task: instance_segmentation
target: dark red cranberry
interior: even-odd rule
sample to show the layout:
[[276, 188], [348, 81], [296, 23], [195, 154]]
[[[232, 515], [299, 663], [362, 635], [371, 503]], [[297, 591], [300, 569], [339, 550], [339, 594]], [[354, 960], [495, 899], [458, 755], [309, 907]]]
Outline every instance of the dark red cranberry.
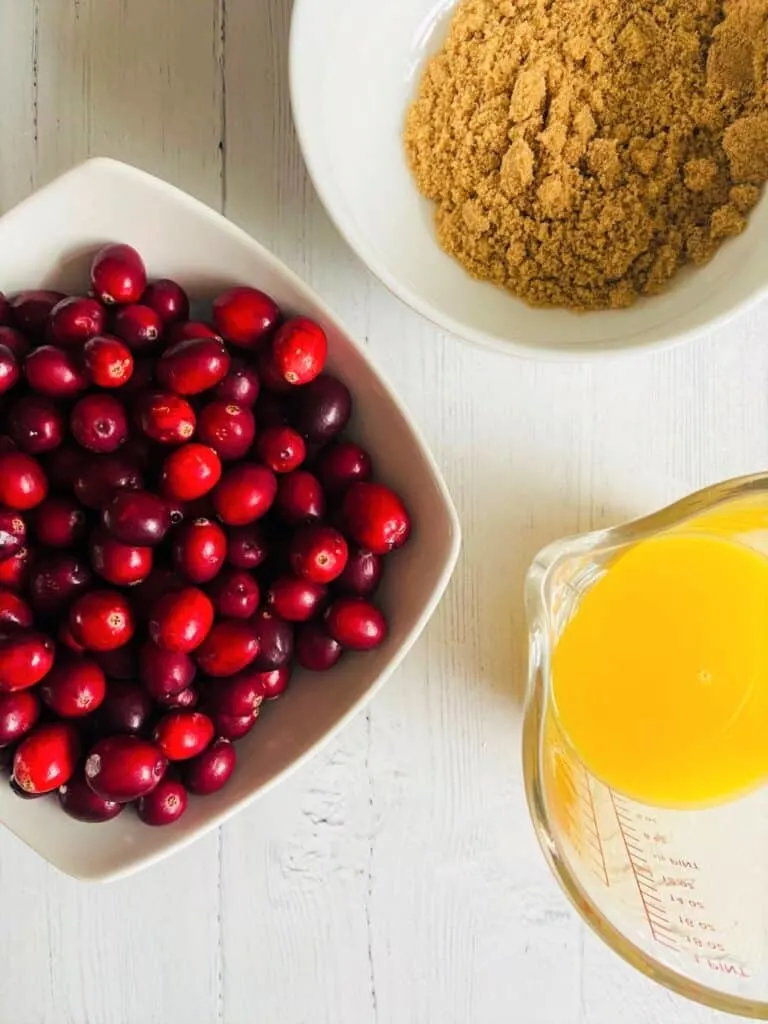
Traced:
[[83, 463], [90, 458], [80, 447], [68, 442], [46, 454], [43, 461], [45, 471], [52, 488], [59, 490], [73, 490], [75, 479]]
[[182, 589], [185, 582], [170, 568], [155, 567], [146, 579], [133, 590], [131, 595], [137, 614], [144, 619], [148, 619], [150, 611], [156, 602], [167, 593]]
[[257, 523], [253, 523], [243, 526], [231, 528], [228, 532], [228, 544], [227, 561], [236, 568], [253, 570], [264, 562], [269, 552], [267, 539], [261, 524]]
[[89, 340], [83, 348], [83, 362], [93, 384], [103, 388], [116, 388], [124, 386], [132, 376], [134, 365], [133, 357], [129, 348], [119, 339], [108, 336], [100, 335]]
[[208, 446], [196, 443], [190, 443], [174, 451], [167, 456], [163, 464], [160, 484], [163, 495], [168, 498], [185, 502], [194, 500], [209, 492], [218, 484], [221, 477], [221, 462], [216, 452]]
[[180, 818], [186, 809], [188, 801], [187, 793], [183, 784], [178, 780], [166, 777], [161, 780], [154, 790], [139, 799], [137, 806], [137, 813], [144, 824], [157, 827], [172, 824]]
[[287, 412], [283, 398], [271, 391], [260, 391], [254, 409], [254, 413], [257, 424], [261, 427], [281, 426], [287, 424]]
[[223, 566], [227, 548], [227, 538], [223, 530], [217, 523], [205, 518], [199, 518], [180, 526], [174, 533], [172, 553], [174, 569], [192, 583], [202, 583], [211, 581]]
[[297, 526], [310, 521], [322, 518], [325, 511], [325, 497], [319, 480], [312, 474], [304, 470], [298, 470], [281, 477], [278, 482], [277, 495], [275, 501], [275, 508], [280, 517], [291, 526]]
[[103, 579], [115, 586], [126, 587], [140, 582], [148, 576], [153, 566], [153, 552], [151, 547], [123, 544], [118, 541], [105, 530], [101, 529], [91, 534], [90, 547], [91, 566]]
[[331, 669], [339, 660], [343, 652], [341, 645], [329, 635], [323, 625], [317, 622], [305, 622], [298, 627], [296, 635], [296, 661], [305, 669], [321, 672]]
[[90, 823], [100, 823], [108, 821], [116, 817], [123, 809], [123, 804], [103, 798], [94, 793], [87, 783], [83, 775], [77, 773], [66, 783], [59, 788], [58, 797], [61, 808], [71, 817], [81, 822]]
[[254, 349], [263, 344], [278, 322], [280, 315], [279, 307], [268, 295], [254, 288], [238, 286], [223, 292], [213, 303], [213, 317], [215, 326], [221, 335], [230, 343], [243, 348]]
[[13, 766], [13, 778], [19, 788], [28, 794], [41, 794], [51, 792], [69, 781], [75, 770], [79, 752], [78, 732], [72, 723], [65, 722], [38, 724], [22, 741], [15, 752]]
[[332, 527], [320, 524], [311, 524], [300, 529], [291, 540], [289, 551], [290, 566], [297, 576], [315, 583], [326, 584], [330, 583], [342, 573], [348, 560], [348, 548], [344, 537]]
[[230, 741], [222, 738], [217, 740], [195, 758], [186, 763], [183, 769], [183, 779], [188, 790], [195, 795], [209, 795], [221, 789], [229, 780], [235, 770], [236, 762], [236, 755], [234, 747]]
[[54, 666], [47, 675], [39, 691], [44, 703], [61, 718], [73, 718], [85, 716], [96, 710], [104, 700], [106, 693], [106, 681], [103, 671], [93, 658], [71, 655], [58, 658]]
[[365, 549], [353, 548], [350, 552], [346, 567], [335, 582], [335, 587], [339, 592], [359, 596], [365, 596], [374, 592], [380, 581], [382, 573], [382, 562], [380, 557]]
[[99, 453], [110, 453], [116, 451], [128, 437], [128, 425], [124, 405], [114, 397], [104, 394], [90, 394], [77, 402], [70, 416], [70, 429], [76, 441], [84, 448]]
[[210, 718], [202, 712], [177, 710], [164, 715], [157, 724], [154, 731], [154, 739], [168, 759], [173, 761], [186, 760], [200, 754], [210, 743], [214, 736], [214, 727]]
[[0, 586], [0, 633], [7, 633], [14, 629], [29, 629], [33, 624], [33, 614], [30, 605], [17, 593], [11, 589]]
[[208, 592], [213, 602], [217, 616], [236, 619], [249, 619], [257, 610], [260, 598], [259, 586], [255, 579], [248, 571], [231, 568], [224, 568], [208, 588]]
[[277, 490], [277, 482], [274, 473], [266, 467], [253, 463], [242, 463], [225, 471], [213, 495], [214, 506], [219, 517], [225, 524], [232, 526], [242, 526], [261, 518], [268, 512], [274, 501]]
[[267, 606], [277, 616], [289, 622], [299, 622], [311, 619], [318, 611], [326, 595], [327, 587], [305, 580], [301, 580], [293, 576], [286, 575], [275, 578], [266, 595]]
[[31, 347], [30, 343], [22, 333], [13, 327], [2, 325], [0, 328], [0, 343], [9, 349], [14, 355], [19, 362], [23, 362]]
[[184, 340], [207, 338], [222, 340], [220, 336], [211, 325], [203, 321], [184, 321], [171, 324], [168, 328], [166, 338], [168, 344], [172, 345]]
[[259, 653], [253, 663], [253, 668], [262, 671], [272, 670], [286, 664], [292, 656], [294, 643], [294, 628], [291, 623], [285, 621], [266, 607], [262, 607], [251, 617], [250, 624], [254, 629], [258, 638], [260, 647]]
[[107, 685], [106, 696], [98, 712], [98, 722], [101, 729], [105, 734], [120, 733], [141, 733], [149, 721], [153, 708], [151, 696], [138, 684], [123, 680], [110, 680]]
[[163, 325], [184, 321], [188, 319], [190, 306], [187, 294], [179, 284], [170, 279], [159, 279], [149, 284], [142, 297], [142, 302], [157, 313]]
[[74, 478], [74, 487], [75, 495], [82, 504], [91, 509], [101, 509], [109, 500], [115, 492], [126, 490], [140, 490], [144, 483], [143, 476], [137, 467], [124, 455], [113, 455], [85, 457], [81, 459], [78, 470]]
[[92, 261], [90, 275], [91, 286], [96, 297], [106, 305], [135, 303], [139, 301], [146, 287], [146, 271], [140, 255], [133, 247], [123, 244], [111, 244], [104, 247], [97, 252]]
[[306, 456], [306, 446], [302, 437], [290, 427], [284, 425], [267, 427], [259, 435], [256, 442], [255, 450], [260, 459], [276, 473], [284, 474], [294, 471], [303, 463]]
[[103, 525], [115, 539], [123, 544], [151, 547], [160, 543], [170, 527], [170, 514], [166, 503], [158, 496], [151, 492], [140, 490], [136, 491], [117, 491], [103, 508], [102, 517]]
[[225, 677], [233, 675], [243, 670], [255, 659], [259, 651], [259, 642], [254, 628], [248, 623], [242, 621], [224, 619], [214, 624], [206, 638], [195, 653], [196, 661], [205, 674], [212, 677]]
[[293, 390], [293, 386], [284, 381], [280, 375], [277, 368], [272, 359], [271, 347], [267, 346], [256, 354], [256, 363], [262, 387], [278, 395], [286, 396]]
[[329, 634], [344, 648], [352, 650], [369, 650], [380, 645], [387, 636], [387, 625], [383, 614], [373, 605], [362, 597], [340, 597], [334, 601], [326, 611], [324, 621]]
[[79, 597], [70, 610], [69, 623], [74, 638], [88, 650], [103, 651], [119, 647], [126, 643], [132, 638], [135, 628], [134, 617], [130, 606], [123, 595], [113, 590], [98, 590], [89, 592]]
[[47, 636], [39, 632], [13, 630], [8, 633], [0, 634], [0, 692], [23, 690], [35, 685], [47, 675], [53, 665], [55, 648], [54, 642]]
[[195, 686], [190, 686], [180, 691], [176, 694], [155, 698], [157, 704], [170, 710], [180, 709], [185, 710], [193, 709], [197, 704], [199, 700], [199, 694]]
[[259, 673], [248, 669], [229, 678], [217, 679], [210, 684], [205, 691], [207, 704], [213, 713], [237, 717], [248, 715], [253, 716], [258, 710], [263, 700], [262, 688]]
[[156, 374], [158, 381], [162, 386], [182, 395], [195, 395], [212, 388], [225, 378], [230, 368], [230, 358], [224, 343], [219, 340], [210, 338], [196, 338], [178, 342], [166, 349], [156, 365]]
[[407, 541], [411, 527], [410, 517], [401, 500], [395, 492], [379, 483], [361, 482], [352, 485], [347, 491], [342, 502], [341, 519], [344, 531], [359, 545], [375, 554], [383, 555], [401, 546]]
[[89, 297], [70, 296], [61, 300], [51, 310], [47, 325], [47, 337], [53, 344], [64, 347], [80, 347], [93, 337], [102, 333], [105, 326], [106, 316], [104, 308], [96, 299]]
[[113, 321], [113, 330], [116, 336], [124, 342], [130, 350], [138, 352], [153, 348], [160, 339], [163, 329], [162, 320], [156, 311], [145, 304], [135, 304], [122, 307], [117, 312]]
[[255, 673], [254, 678], [260, 692], [265, 700], [273, 700], [280, 696], [286, 689], [290, 680], [291, 672], [291, 664], [285, 664], [275, 669], [259, 673]]
[[149, 623], [149, 634], [158, 646], [170, 651], [188, 653], [200, 646], [208, 635], [213, 624], [214, 616], [214, 609], [211, 601], [203, 591], [195, 587], [185, 587], [180, 590], [169, 591], [157, 601], [151, 613]]
[[195, 432], [196, 416], [190, 404], [184, 399], [170, 392], [154, 391], [141, 396], [136, 406], [136, 419], [139, 427], [149, 438], [161, 444], [176, 445], [189, 441]]
[[23, 590], [27, 584], [29, 575], [30, 559], [29, 548], [25, 546], [10, 558], [0, 562], [0, 586], [4, 586], [16, 591]]
[[10, 408], [8, 416], [8, 429], [13, 440], [20, 450], [32, 455], [39, 455], [56, 449], [62, 442], [65, 430], [65, 418], [59, 407], [51, 400], [43, 396], [32, 394], [27, 394], [17, 399]]
[[0, 344], [0, 395], [11, 389], [19, 380], [21, 376], [21, 372], [17, 358], [8, 347]]
[[249, 733], [257, 721], [260, 709], [256, 708], [251, 714], [240, 716], [233, 716], [213, 711], [211, 715], [216, 734], [221, 739], [233, 741], [239, 740]]
[[48, 485], [45, 475], [39, 463], [29, 455], [16, 451], [7, 451], [0, 454], [0, 504], [21, 511], [30, 509], [41, 503], [47, 495]]
[[29, 336], [38, 336], [42, 335], [50, 315], [55, 306], [66, 297], [63, 293], [51, 290], [33, 290], [20, 292], [10, 299], [10, 308], [12, 323], [18, 330]]
[[85, 762], [85, 777], [88, 784], [97, 795], [122, 804], [139, 798], [152, 791], [162, 778], [167, 768], [167, 759], [157, 745], [133, 735], [120, 734], [102, 739], [92, 748]]
[[322, 328], [315, 322], [303, 317], [288, 320], [281, 325], [274, 337], [271, 348], [272, 363], [282, 380], [291, 385], [300, 386], [308, 384], [320, 375], [324, 368], [327, 357], [327, 338]]
[[40, 715], [40, 703], [36, 694], [29, 690], [0, 694], [0, 748], [17, 742], [33, 728]]
[[92, 581], [92, 575], [87, 564], [74, 554], [67, 552], [51, 552], [42, 555], [36, 559], [29, 573], [29, 599], [36, 613], [44, 616], [58, 613], [68, 608], [74, 600], [85, 593]]
[[150, 695], [157, 699], [163, 699], [177, 694], [191, 685], [196, 675], [196, 664], [186, 653], [169, 651], [159, 647], [149, 639], [139, 649], [139, 677]]
[[138, 672], [138, 657], [136, 647], [132, 642], [110, 650], [92, 652], [93, 659], [99, 664], [107, 679], [134, 680]]
[[252, 412], [247, 408], [234, 404], [221, 401], [213, 401], [204, 406], [200, 412], [197, 424], [197, 437], [203, 443], [213, 448], [224, 461], [239, 459], [243, 458], [249, 450], [253, 442], [255, 434], [255, 422]]
[[352, 401], [350, 393], [346, 386], [335, 377], [328, 374], [322, 374], [305, 387], [298, 389], [291, 399], [290, 410], [290, 419], [293, 426], [306, 438], [312, 442], [326, 442], [337, 436], [346, 426], [349, 421], [352, 409]]
[[230, 364], [230, 368], [226, 376], [215, 388], [216, 397], [220, 400], [229, 403], [234, 403], [245, 408], [252, 408], [258, 398], [260, 389], [260, 382], [256, 370], [239, 357], [232, 357]]
[[85, 390], [88, 385], [88, 378], [77, 353], [49, 345], [34, 349], [24, 359], [24, 373], [28, 383], [32, 390], [52, 398], [66, 398], [74, 396]]
[[314, 470], [325, 490], [330, 495], [342, 494], [352, 483], [369, 480], [372, 472], [372, 463], [369, 455], [362, 447], [352, 441], [340, 441], [325, 448], [321, 453], [315, 463]]
[[14, 555], [24, 546], [26, 538], [26, 523], [18, 511], [11, 509], [0, 507], [0, 561], [10, 558]]

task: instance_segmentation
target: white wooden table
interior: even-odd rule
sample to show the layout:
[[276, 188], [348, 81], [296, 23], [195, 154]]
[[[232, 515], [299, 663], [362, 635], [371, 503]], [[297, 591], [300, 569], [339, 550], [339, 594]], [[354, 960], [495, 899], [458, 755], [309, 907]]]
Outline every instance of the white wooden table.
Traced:
[[583, 367], [524, 363], [478, 351], [441, 334], [389, 295], [366, 271], [334, 231], [308, 183], [291, 125], [285, 72], [290, 0], [0, 0], [0, 207], [5, 209], [87, 154], [111, 155], [135, 163], [185, 188], [244, 226], [312, 284], [371, 348], [414, 412], [444, 469], [464, 524], [465, 548], [453, 585], [427, 633], [383, 694], [311, 765], [223, 829], [163, 865], [110, 888], [85, 887], [60, 876], [0, 829], [0, 1022], [14, 1024], [609, 1024], [708, 1024], [732, 1019], [679, 1000], [631, 971], [589, 934], [566, 903], [539, 854], [525, 810], [519, 759], [520, 708], [525, 646], [520, 583], [531, 556], [546, 540], [636, 511], [649, 496], [638, 483], [649, 477], [670, 493], [768, 464], [768, 306], [697, 345], [668, 354]]

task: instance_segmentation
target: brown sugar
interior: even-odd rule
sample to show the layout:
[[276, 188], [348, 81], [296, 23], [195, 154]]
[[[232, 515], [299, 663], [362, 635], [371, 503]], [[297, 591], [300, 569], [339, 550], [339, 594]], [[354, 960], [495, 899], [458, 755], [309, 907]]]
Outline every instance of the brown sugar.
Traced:
[[439, 243], [475, 277], [496, 282], [531, 304], [586, 309], [617, 308], [663, 289], [683, 264], [707, 262], [726, 238], [741, 232], [768, 176], [768, 0], [460, 0], [442, 50], [428, 63], [405, 126], [406, 153], [420, 191], [436, 204], [435, 220]]

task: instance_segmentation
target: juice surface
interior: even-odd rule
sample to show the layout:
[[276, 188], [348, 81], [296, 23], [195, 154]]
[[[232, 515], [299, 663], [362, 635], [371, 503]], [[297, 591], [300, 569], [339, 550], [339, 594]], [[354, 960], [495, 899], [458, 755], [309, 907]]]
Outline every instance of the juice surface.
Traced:
[[638, 543], [619, 556], [586, 594], [557, 642], [552, 659], [552, 696], [559, 725], [585, 766], [606, 784], [639, 801], [660, 806], [697, 806], [738, 796], [768, 778], [768, 557], [726, 537], [695, 532], [672, 532]]

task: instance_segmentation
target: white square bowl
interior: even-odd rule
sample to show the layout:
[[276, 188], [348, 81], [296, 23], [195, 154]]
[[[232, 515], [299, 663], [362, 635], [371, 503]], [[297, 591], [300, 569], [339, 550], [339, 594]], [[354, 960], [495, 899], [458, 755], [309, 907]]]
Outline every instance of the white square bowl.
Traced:
[[127, 242], [141, 251], [151, 277], [169, 276], [182, 282], [194, 299], [209, 299], [229, 284], [251, 284], [269, 292], [286, 311], [306, 314], [321, 323], [329, 336], [329, 368], [349, 385], [356, 403], [351, 433], [372, 452], [378, 477], [401, 492], [413, 518], [414, 530], [409, 546], [391, 556], [380, 597], [391, 628], [383, 647], [364, 655], [346, 655], [336, 668], [320, 677], [296, 672], [285, 696], [267, 706], [252, 733], [237, 744], [238, 767], [229, 785], [212, 797], [191, 799], [187, 812], [177, 824], [161, 829], [147, 827], [129, 810], [105, 825], [80, 824], [63, 814], [55, 797], [25, 802], [0, 784], [0, 820], [31, 848], [66, 874], [88, 881], [105, 881], [125, 876], [166, 856], [215, 827], [307, 759], [363, 706], [401, 661], [423, 629], [443, 594], [458, 557], [461, 536], [457, 515], [439, 471], [411, 417], [371, 361], [364, 348], [353, 340], [316, 294], [264, 248], [222, 216], [176, 188], [131, 167], [105, 158], [80, 164], [0, 218], [0, 288], [7, 293], [34, 287], [51, 287], [74, 292], [83, 290], [91, 253], [107, 241]]

